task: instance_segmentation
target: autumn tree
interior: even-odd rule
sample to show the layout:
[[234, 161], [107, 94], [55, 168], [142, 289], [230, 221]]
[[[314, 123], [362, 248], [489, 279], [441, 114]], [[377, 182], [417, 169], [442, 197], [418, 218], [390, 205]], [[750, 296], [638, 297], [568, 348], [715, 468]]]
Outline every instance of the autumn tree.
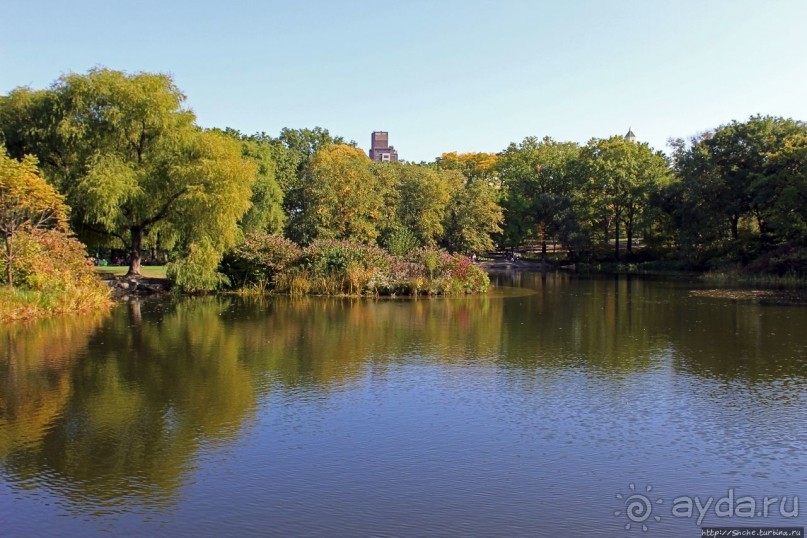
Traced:
[[435, 160], [436, 167], [443, 170], [455, 170], [460, 172], [466, 177], [468, 181], [475, 181], [480, 180], [493, 185], [499, 185], [499, 177], [497, 165], [498, 156], [495, 154], [480, 152], [462, 153], [451, 152], [443, 154]]
[[[309, 162], [320, 149], [330, 145], [346, 145], [356, 147], [355, 141], [346, 142], [342, 136], [332, 135], [327, 129], [319, 127], [297, 129], [283, 128], [277, 138], [269, 139], [274, 159], [276, 163], [276, 174], [277, 180], [284, 194], [283, 208], [286, 215], [294, 215], [299, 213], [306, 204], [304, 185], [308, 168]], [[293, 230], [289, 229], [289, 233], [294, 234]]]
[[300, 207], [289, 215], [288, 235], [298, 243], [305, 244], [316, 238], [353, 239], [365, 242], [374, 242], [379, 233], [378, 225], [382, 218], [383, 206], [383, 197], [378, 188], [376, 177], [370, 170], [370, 160], [361, 149], [343, 144], [331, 144], [323, 147], [311, 157], [304, 173], [301, 185]]
[[4, 241], [6, 282], [9, 288], [14, 286], [12, 266], [15, 258], [14, 241], [16, 235], [23, 231], [29, 232], [51, 228], [66, 232], [68, 210], [63, 198], [54, 187], [47, 183], [38, 170], [36, 160], [28, 155], [21, 161], [9, 158], [4, 147], [0, 145], [0, 233]]

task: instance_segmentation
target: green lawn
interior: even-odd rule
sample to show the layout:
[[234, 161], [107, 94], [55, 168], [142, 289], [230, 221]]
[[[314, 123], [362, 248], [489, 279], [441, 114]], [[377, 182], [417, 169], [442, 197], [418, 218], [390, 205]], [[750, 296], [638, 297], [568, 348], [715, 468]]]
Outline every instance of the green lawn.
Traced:
[[[155, 278], [166, 278], [166, 266], [141, 266], [141, 273], [144, 277]], [[111, 265], [107, 266], [99, 266], [95, 269], [100, 273], [110, 273], [116, 275], [125, 275], [128, 270], [128, 266], [114, 266]]]

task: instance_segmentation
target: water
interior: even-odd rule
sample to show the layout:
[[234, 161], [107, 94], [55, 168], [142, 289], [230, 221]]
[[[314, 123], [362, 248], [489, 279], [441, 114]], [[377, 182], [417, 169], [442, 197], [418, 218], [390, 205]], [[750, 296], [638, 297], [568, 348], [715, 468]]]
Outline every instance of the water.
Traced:
[[[118, 305], [110, 316], [79, 317], [0, 329], [0, 535], [134, 535], [417, 536], [699, 536], [697, 509], [690, 518], [671, 513], [675, 498], [754, 497], [761, 512], [763, 497], [777, 497], [766, 518], [718, 517], [711, 507], [702, 525], [804, 526], [807, 512], [807, 308], [694, 296], [692, 283], [619, 278], [576, 280], [564, 275], [499, 274], [495, 291], [484, 297], [384, 300], [323, 299], [244, 301], [233, 298], [201, 298]], [[628, 496], [651, 502], [651, 512], [627, 517]], [[783, 517], [779, 509], [793, 513], [793, 495], [806, 497], [796, 517]]]

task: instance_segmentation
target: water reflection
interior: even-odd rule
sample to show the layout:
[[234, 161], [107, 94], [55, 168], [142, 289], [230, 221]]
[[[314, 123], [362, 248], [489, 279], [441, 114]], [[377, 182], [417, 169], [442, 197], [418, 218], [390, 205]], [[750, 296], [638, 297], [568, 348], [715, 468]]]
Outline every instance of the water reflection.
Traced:
[[71, 371], [75, 358], [85, 351], [89, 337], [102, 323], [102, 317], [80, 317], [72, 319], [42, 321], [31, 325], [11, 325], [0, 330], [0, 343], [3, 359], [0, 364], [0, 460], [6, 459], [14, 448], [37, 446], [45, 435], [49, 424], [61, 415], [71, 393]]
[[[498, 275], [496, 292], [478, 297], [365, 300], [323, 298], [252, 300], [218, 297], [138, 302], [118, 306], [108, 318], [77, 318], [0, 329], [0, 483], [17, 492], [43, 489], [69, 513], [96, 514], [125, 513], [183, 507], [183, 492], [193, 489], [204, 461], [245, 444], [267, 417], [291, 417], [294, 426], [275, 440], [298, 436], [307, 423], [287, 413], [312, 403], [350, 401], [344, 419], [353, 427], [398, 440], [398, 447], [413, 441], [398, 438], [408, 419], [402, 414], [385, 430], [372, 430], [373, 408], [383, 397], [374, 390], [399, 391], [411, 407], [421, 400], [455, 411], [435, 431], [418, 429], [421, 445], [407, 447], [413, 454], [461, 423], [470, 431], [512, 436], [508, 450], [517, 452], [525, 439], [561, 462], [569, 449], [594, 462], [604, 446], [603, 458], [622, 462], [621, 442], [647, 443], [647, 437], [629, 437], [628, 427], [656, 439], [663, 460], [667, 449], [690, 453], [701, 451], [712, 428], [734, 438], [749, 434], [785, 437], [792, 422], [807, 409], [804, 399], [807, 310], [693, 297], [684, 283], [625, 278], [580, 280], [563, 274], [513, 273]], [[769, 476], [782, 472], [776, 461], [778, 448], [764, 445], [747, 445], [744, 457], [768, 461]], [[257, 459], [242, 462], [233, 481], [242, 485]], [[783, 454], [790, 454], [799, 436], [778, 444]], [[738, 415], [774, 407], [742, 423]], [[449, 453], [465, 446], [464, 438], [441, 449]], [[318, 474], [313, 479], [327, 484], [332, 478]], [[211, 496], [227, 484], [211, 484]], [[258, 454], [270, 446], [254, 445]]]
[[[31, 435], [20, 435], [17, 428], [0, 429], [0, 446], [5, 446], [4, 467], [23, 484], [46, 475], [42, 482], [65, 496], [77, 507], [89, 501], [95, 510], [118, 510], [124, 499], [158, 506], [170, 501], [200, 444], [231, 440], [254, 406], [254, 390], [250, 376], [237, 356], [238, 346], [217, 317], [220, 305], [210, 299], [169, 305], [163, 317], [161, 306], [149, 315], [141, 314], [139, 304], [124, 306], [102, 324], [66, 320], [63, 330], [35, 330], [42, 342], [33, 350], [26, 344], [25, 354], [19, 350], [3, 362], [12, 371], [2, 379], [15, 385], [16, 390], [2, 395], [5, 420], [30, 424], [28, 418], [15, 411], [16, 394], [28, 394], [44, 387], [50, 390], [38, 400], [26, 399], [39, 405], [37, 412], [48, 420], [34, 444]], [[60, 371], [46, 367], [52, 361], [21, 371], [19, 363], [32, 364], [31, 351], [48, 357], [53, 347], [64, 346], [66, 332], [72, 335], [70, 352], [59, 361]], [[11, 343], [30, 342], [34, 335], [21, 331], [3, 336]]]
[[[804, 376], [807, 363], [807, 336], [803, 330], [807, 317], [805, 308], [694, 296], [691, 291], [697, 284], [673, 281], [621, 276], [606, 278], [575, 278], [566, 274], [523, 272], [495, 274], [498, 285], [514, 284], [538, 291], [538, 300], [520, 302], [519, 306], [506, 310], [504, 326], [514, 334], [509, 340], [516, 343], [535, 342], [535, 350], [525, 353], [526, 358], [543, 355], [539, 346], [545, 346], [548, 358], [555, 360], [565, 357], [569, 365], [579, 358], [583, 366], [622, 369], [633, 369], [652, 366], [654, 356], [673, 355], [675, 369], [701, 376], [737, 379], [746, 382]], [[534, 320], [532, 324], [525, 323], [524, 317]]]

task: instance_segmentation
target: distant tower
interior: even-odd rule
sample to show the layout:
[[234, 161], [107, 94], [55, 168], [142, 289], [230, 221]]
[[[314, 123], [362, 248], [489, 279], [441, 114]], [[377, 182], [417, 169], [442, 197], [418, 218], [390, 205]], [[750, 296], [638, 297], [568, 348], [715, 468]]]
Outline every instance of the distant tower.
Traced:
[[626, 141], [633, 142], [637, 142], [637, 138], [635, 134], [633, 133], [632, 128], [629, 127], [629, 131], [627, 133], [624, 137]]
[[371, 136], [371, 147], [369, 151], [369, 156], [373, 161], [380, 162], [398, 162], [398, 154], [394, 147], [389, 145], [389, 141], [388, 132], [374, 131]]

